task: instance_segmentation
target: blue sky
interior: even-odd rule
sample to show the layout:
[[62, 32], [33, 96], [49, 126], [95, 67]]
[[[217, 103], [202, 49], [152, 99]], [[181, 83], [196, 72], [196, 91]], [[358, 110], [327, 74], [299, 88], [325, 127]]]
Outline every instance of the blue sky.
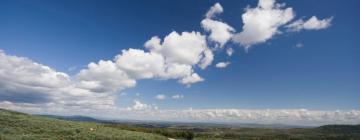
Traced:
[[[246, 44], [240, 41], [227, 41], [223, 49], [213, 50], [214, 58], [211, 65], [204, 69], [193, 66], [193, 70], [202, 77], [204, 81], [188, 85], [181, 84], [175, 79], [163, 80], [156, 78], [136, 80], [136, 86], [114, 92], [116, 106], [121, 107], [131, 106], [135, 100], [164, 109], [231, 109], [296, 109], [303, 108], [313, 110], [343, 110], [360, 109], [360, 72], [360, 50], [359, 45], [360, 27], [360, 21], [355, 15], [360, 12], [357, 7], [360, 3], [354, 0], [344, 2], [336, 0], [302, 1], [286, 1], [280, 0], [276, 3], [286, 3], [285, 8], [292, 7], [295, 15], [293, 19], [280, 26], [277, 30], [282, 32], [272, 35], [263, 42]], [[26, 57], [32, 61], [50, 67], [57, 71], [68, 74], [71, 79], [76, 79], [76, 75], [91, 62], [98, 63], [99, 60], [112, 60], [124, 50], [131, 48], [145, 50], [144, 45], [151, 37], [156, 36], [163, 39], [174, 31], [178, 33], [196, 31], [208, 37], [209, 32], [203, 29], [200, 22], [204, 19], [206, 13], [215, 3], [219, 2], [224, 10], [213, 18], [227, 24], [236, 30], [234, 34], [242, 32], [244, 24], [242, 16], [246, 11], [246, 7], [255, 8], [259, 2], [251, 0], [203, 1], [164, 1], [160, 0], [152, 1], [125, 1], [71, 0], [55, 1], [35, 0], [31, 1], [19, 0], [0, 0], [0, 48], [7, 55]], [[289, 31], [286, 26], [300, 19], [305, 21], [315, 15], [319, 20], [332, 18], [328, 26], [318, 29], [301, 29], [297, 31]], [[219, 62], [231, 62], [226, 68], [218, 68], [214, 66]], [[225, 53], [227, 48], [234, 48], [234, 54], [230, 56]], [[212, 49], [217, 42], [211, 42], [207, 37], [207, 46]], [[166, 96], [166, 100], [159, 100], [155, 98], [159, 93]], [[170, 97], [176, 94], [183, 95], [184, 98], [176, 100]], [[248, 51], [243, 48], [250, 45]], [[140, 96], [135, 95], [140, 92]]]

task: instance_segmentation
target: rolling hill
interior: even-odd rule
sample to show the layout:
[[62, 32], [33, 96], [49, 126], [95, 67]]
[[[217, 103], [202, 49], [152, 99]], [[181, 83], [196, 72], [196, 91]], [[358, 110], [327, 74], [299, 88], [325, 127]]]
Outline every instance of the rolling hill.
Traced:
[[143, 122], [139, 123], [127, 122], [107, 122], [84, 116], [53, 116], [49, 115], [43, 116], [26, 114], [8, 110], [0, 109], [0, 140], [74, 140], [166, 140], [170, 138], [182, 139], [209, 140], [360, 140], [360, 125], [328, 125], [312, 128], [292, 128], [244, 127], [224, 125], [197, 124], [197, 123], [190, 124], [180, 123], [147, 123]]
[[61, 120], [57, 119], [40, 116], [30, 115], [22, 113], [0, 109], [0, 140], [17, 140], [21, 139], [32, 140], [96, 140], [94, 139], [103, 140], [108, 140], [112, 139], [123, 140], [167, 140], [167, 138], [161, 135], [139, 132], [117, 129], [118, 128], [107, 127], [103, 124], [88, 122], [81, 122]]

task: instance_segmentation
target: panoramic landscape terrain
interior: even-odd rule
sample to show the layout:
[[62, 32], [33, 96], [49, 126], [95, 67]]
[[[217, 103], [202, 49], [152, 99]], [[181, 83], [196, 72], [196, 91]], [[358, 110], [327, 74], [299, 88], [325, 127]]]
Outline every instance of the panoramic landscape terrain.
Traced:
[[37, 139], [50, 139], [54, 140], [65, 139], [100, 139], [98, 140], [107, 139], [140, 140], [166, 140], [170, 139], [189, 140], [204, 140], [208, 139], [215, 140], [219, 140], [223, 139], [230, 140], [273, 140], [271, 139], [280, 140], [356, 140], [360, 139], [360, 125], [327, 125], [318, 127], [282, 126], [277, 125], [265, 127], [253, 124], [237, 125], [195, 123], [155, 122], [146, 122], [142, 121], [138, 122], [126, 122], [106, 121], [91, 119], [88, 117], [75, 116], [71, 117], [57, 116], [46, 116], [32, 115], [6, 110], [0, 109], [0, 140]]
[[360, 35], [359, 0], [202, 0], [0, 0], [0, 140], [176, 140], [360, 140]]

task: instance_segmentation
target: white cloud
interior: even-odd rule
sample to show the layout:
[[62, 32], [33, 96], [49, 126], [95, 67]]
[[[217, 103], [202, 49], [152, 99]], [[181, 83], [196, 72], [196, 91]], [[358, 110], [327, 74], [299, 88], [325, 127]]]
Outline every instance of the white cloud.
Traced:
[[151, 39], [146, 42], [145, 41], [144, 47], [148, 49], [153, 52], [160, 52], [162, 48], [161, 41], [161, 39], [159, 37], [155, 36], [151, 38]]
[[56, 111], [68, 109], [78, 110], [80, 108], [85, 109], [109, 109], [114, 107], [114, 98], [106, 94], [92, 91], [87, 88], [80, 87], [77, 82], [71, 80], [71, 79], [67, 74], [55, 71], [55, 70], [41, 64], [36, 63], [27, 58], [8, 55], [1, 51], [0, 52], [0, 101], [13, 106], [19, 105], [24, 107], [25, 111], [27, 106], [31, 109], [36, 108], [45, 112], [51, 110]]
[[123, 50], [122, 53], [116, 56], [114, 61], [120, 69], [124, 71], [131, 77], [135, 79], [145, 79], [152, 78], [158, 75], [163, 72], [164, 66], [164, 59], [160, 54], [149, 52], [144, 52], [143, 50], [135, 49], [130, 49], [126, 50]]
[[190, 75], [186, 77], [185, 77], [179, 81], [181, 83], [189, 86], [191, 84], [199, 82], [204, 81], [204, 79], [200, 77], [197, 73], [194, 73]]
[[159, 94], [155, 96], [156, 99], [161, 100], [165, 100], [166, 98], [167, 97], [163, 94]]
[[332, 22], [333, 17], [328, 18], [320, 20], [315, 16], [312, 16], [311, 18], [306, 21], [305, 21], [302, 19], [297, 20], [293, 22], [286, 26], [289, 30], [290, 31], [310, 30], [318, 30], [328, 28], [331, 24], [331, 20]]
[[180, 34], [174, 31], [165, 37], [163, 43], [161, 44], [155, 44], [160, 42], [153, 43], [156, 38], [157, 37], [154, 37], [147, 42], [145, 43], [145, 47], [150, 49], [150, 51], [158, 53], [165, 57], [166, 62], [169, 63], [173, 63], [186, 64], [193, 65], [198, 63], [203, 57], [203, 52], [208, 49], [205, 37], [198, 32], [183, 32]]
[[223, 68], [227, 67], [230, 63], [231, 62], [220, 62], [216, 64], [216, 67], [219, 68]]
[[223, 11], [223, 7], [219, 4], [221, 3], [217, 3], [213, 6], [212, 6], [206, 14], [206, 16], [205, 14], [206, 18], [211, 18], [217, 14], [224, 12]]
[[[41, 64], [36, 63], [26, 58], [22, 57], [7, 55], [2, 51], [0, 49], [0, 77], [1, 81], [12, 85], [7, 85], [6, 88], [15, 88], [12, 86], [22, 86], [32, 88], [59, 88], [64, 87], [70, 84], [70, 79], [68, 75], [62, 72], [58, 72], [51, 68]], [[0, 84], [1, 86], [5, 84]]]
[[258, 6], [254, 8], [247, 8], [245, 12], [242, 16], [243, 23], [242, 32], [238, 33], [233, 37], [233, 41], [242, 45], [246, 47], [250, 47], [250, 46], [255, 44], [262, 43], [270, 39], [275, 35], [280, 33], [278, 28], [284, 25], [290, 21], [294, 18], [294, 13], [292, 8], [284, 8], [284, 4], [275, 3], [275, 0], [259, 0]]
[[232, 56], [232, 55], [234, 52], [233, 48], [228, 48], [226, 51], [226, 52], [228, 56]]
[[81, 70], [77, 77], [80, 87], [89, 89], [93, 91], [108, 92], [112, 92], [135, 86], [137, 80], [144, 79], [157, 78], [166, 80], [167, 79], [179, 79], [180, 83], [187, 85], [202, 81], [204, 80], [194, 73], [193, 66], [197, 64], [200, 68], [204, 69], [212, 63], [214, 57], [211, 51], [207, 46], [206, 41], [204, 36], [197, 32], [184, 32], [180, 34], [173, 32], [165, 37], [163, 42], [157, 37], [153, 37], [143, 45], [150, 51], [148, 52], [138, 49], [121, 50], [123, 52], [115, 57], [114, 62], [109, 60], [107, 61], [101, 61], [97, 64], [93, 63], [89, 64], [89, 68]]
[[219, 45], [218, 47], [222, 48], [225, 44], [225, 43], [229, 41], [233, 35], [233, 32], [235, 32], [235, 29], [224, 22], [212, 19], [213, 18], [214, 18], [216, 14], [219, 14], [223, 12], [223, 10], [222, 6], [218, 3], [215, 4], [215, 5], [210, 8], [206, 15], [206, 18], [201, 21], [201, 25], [204, 30], [208, 32], [210, 32], [210, 34], [208, 38], [212, 41], [213, 41], [220, 44]]
[[31, 103], [43, 103], [50, 102], [56, 96], [57, 92], [52, 91], [54, 90], [59, 91], [59, 89], [65, 88], [71, 85], [70, 79], [68, 75], [64, 73], [58, 72], [55, 70], [41, 64], [36, 63], [27, 58], [7, 55], [2, 51], [0, 49], [0, 101], [4, 101], [4, 100], [16, 102]]
[[216, 42], [220, 44], [220, 47], [224, 46], [224, 44], [230, 40], [233, 35], [233, 31], [234, 33], [235, 31], [236, 30], [227, 24], [223, 22], [210, 19], [205, 19], [201, 21], [201, 25], [204, 30], [210, 32], [209, 39], [212, 41]]
[[149, 49], [150, 53], [159, 54], [164, 57], [164, 65], [163, 72], [158, 74], [158, 77], [164, 79], [180, 79], [179, 82], [187, 85], [203, 81], [203, 80], [198, 74], [194, 73], [193, 67], [196, 65], [203, 69], [204, 69], [212, 63], [214, 56], [212, 52], [207, 46], [206, 40], [204, 35], [202, 35], [198, 32], [183, 32], [180, 34], [174, 31], [167, 35], [164, 39], [162, 43], [160, 37], [153, 37], [144, 44], [145, 48]]
[[176, 94], [172, 96], [172, 99], [183, 99], [184, 97], [184, 95], [180, 94]]
[[133, 106], [127, 108], [127, 110], [132, 110], [136, 111], [149, 109], [152, 107], [150, 105], [143, 103], [138, 100], [134, 100], [133, 102], [134, 102]]
[[135, 86], [136, 82], [135, 80], [130, 78], [127, 73], [117, 67], [115, 63], [109, 60], [107, 61], [101, 60], [97, 63], [99, 64], [93, 63], [93, 62], [88, 65], [88, 68], [82, 70], [78, 73], [76, 77], [79, 82], [78, 82], [79, 87], [83, 88], [88, 89], [94, 92], [113, 92], [127, 88]]
[[171, 64], [167, 64], [165, 68], [163, 73], [159, 76], [162, 78], [167, 79], [176, 79], [180, 78], [185, 77], [190, 74], [193, 73], [193, 70], [191, 65], [183, 64], [173, 63], [169, 63]]

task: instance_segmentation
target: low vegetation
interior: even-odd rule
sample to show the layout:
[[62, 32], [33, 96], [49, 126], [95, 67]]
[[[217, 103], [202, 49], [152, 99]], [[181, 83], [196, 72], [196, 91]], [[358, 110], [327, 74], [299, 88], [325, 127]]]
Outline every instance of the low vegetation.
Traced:
[[29, 115], [12, 111], [4, 110], [0, 109], [0, 140], [71, 140], [113, 140], [167, 140], [168, 138], [172, 138], [184, 140], [189, 140], [193, 139], [198, 140], [360, 140], [360, 125], [330, 125], [313, 128], [246, 128], [230, 126], [212, 125], [198, 125], [194, 124], [190, 125], [172, 124], [168, 123], [164, 125], [163, 124], [141, 123], [116, 123], [108, 122], [104, 123], [72, 121], [57, 119], [41, 116]]
[[171, 125], [167, 126], [155, 127], [147, 125], [146, 127], [140, 124], [110, 124], [107, 126], [125, 130], [138, 131], [143, 132], [160, 134], [169, 137], [183, 139], [208, 140], [360, 140], [360, 125], [331, 125], [323, 126], [315, 128], [243, 128], [239, 127], [203, 126], [187, 126]]

